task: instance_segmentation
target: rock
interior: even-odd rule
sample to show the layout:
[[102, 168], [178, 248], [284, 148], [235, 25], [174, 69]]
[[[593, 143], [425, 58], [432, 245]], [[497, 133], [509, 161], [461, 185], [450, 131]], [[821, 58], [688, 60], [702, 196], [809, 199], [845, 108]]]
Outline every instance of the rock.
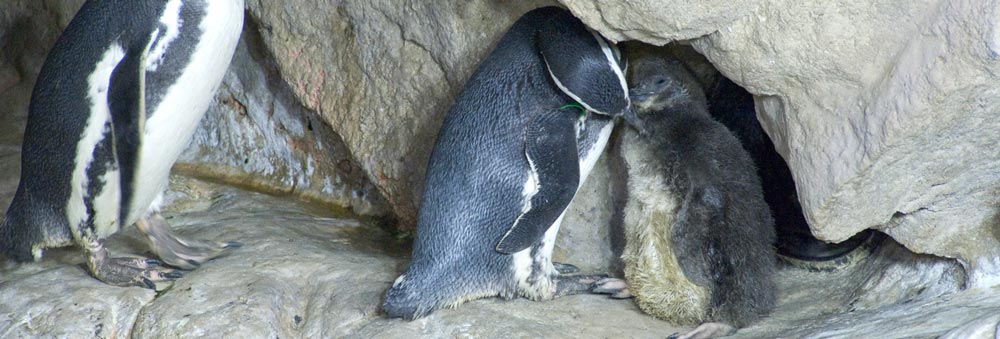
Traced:
[[313, 112], [306, 109], [295, 99], [275, 68], [271, 59], [261, 44], [258, 30], [249, 22], [214, 102], [201, 122], [190, 144], [173, 168], [181, 173], [217, 180], [263, 192], [294, 195], [312, 201], [324, 203], [334, 209], [361, 215], [381, 216], [391, 214], [391, 210], [379, 193], [356, 163], [340, 137]]
[[[776, 0], [750, 4], [707, 6], [707, 14], [678, 13], [674, 10], [691, 6], [682, 1], [669, 1], [643, 11], [634, 10], [642, 1], [626, 6], [611, 6], [600, 0], [562, 0], [567, 6], [606, 36], [663, 44], [674, 39], [687, 39], [725, 75], [757, 95], [758, 117], [793, 171], [803, 209], [817, 238], [839, 242], [867, 228], [881, 229], [913, 251], [959, 259], [969, 272], [971, 286], [1000, 285], [1000, 243], [997, 238], [1000, 167], [1000, 153], [995, 152], [1000, 121], [995, 118], [1000, 106], [996, 88], [1000, 66], [996, 61], [1000, 48], [995, 13], [1000, 5], [994, 1], [932, 1], [890, 2], [870, 0], [845, 3], [818, 3]], [[692, 20], [691, 26], [675, 25], [679, 17], [699, 18], [703, 15], [731, 20]]]
[[940, 336], [939, 339], [961, 339], [974, 338], [981, 339], [996, 338], [996, 336], [1000, 330], [1000, 315], [988, 315], [962, 325]]
[[0, 134], [0, 144], [20, 145], [27, 114], [27, 108], [34, 82], [48, 51], [84, 1], [80, 0], [11, 0], [0, 3], [0, 107], [5, 107], [0, 116], [0, 125], [14, 124], [17, 128], [11, 128], [8, 133]]
[[74, 250], [46, 254], [51, 259], [39, 263], [22, 265], [13, 269], [5, 269], [0, 276], [0, 296], [4, 301], [0, 306], [0, 337], [11, 338], [46, 337], [75, 338], [126, 338], [131, 336], [132, 327], [140, 310], [155, 298], [155, 292], [137, 287], [125, 288], [110, 286], [90, 277], [83, 266], [81, 251]]
[[620, 257], [623, 244], [620, 225], [622, 219], [617, 213], [618, 209], [614, 203], [619, 196], [622, 178], [616, 173], [623, 173], [615, 169], [615, 159], [606, 153], [598, 161], [568, 208], [559, 232], [553, 252], [553, 261], [577, 266], [581, 273], [623, 275]]
[[607, 38], [617, 42], [632, 40], [640, 40], [652, 44], [661, 45], [678, 40], [687, 40], [710, 34], [754, 12], [764, 0], [753, 0], [730, 1], [722, 0], [688, 1], [636, 0], [622, 1], [618, 0], [559, 0], [562, 4], [568, 8], [587, 25], [600, 32]]
[[512, 22], [526, 11], [547, 3], [540, 0], [511, 2], [450, 0], [446, 2], [367, 0], [277, 2], [264, 0], [249, 0], [247, 4], [251, 15], [259, 24], [259, 31], [283, 78], [306, 108], [316, 111], [342, 138], [360, 166], [393, 207], [402, 228], [412, 228], [415, 223], [425, 164], [444, 115], [465, 80]]

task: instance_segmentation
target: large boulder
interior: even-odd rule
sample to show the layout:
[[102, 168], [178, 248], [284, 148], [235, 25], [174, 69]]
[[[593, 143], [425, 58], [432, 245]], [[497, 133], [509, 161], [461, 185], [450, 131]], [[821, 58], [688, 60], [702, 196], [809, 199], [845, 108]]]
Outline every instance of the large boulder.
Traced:
[[[1000, 284], [1000, 212], [999, 208], [1000, 153], [995, 150], [1000, 137], [1000, 97], [996, 85], [1000, 79], [1000, 34], [997, 30], [998, 1], [959, 0], [815, 2], [780, 0], [752, 2], [712, 2], [690, 5], [683, 1], [635, 1], [626, 6], [612, 6], [601, 0], [562, 0], [575, 14], [607, 36], [620, 40], [635, 39], [657, 44], [685, 38], [727, 76], [756, 95], [758, 117], [793, 171], [803, 209], [817, 238], [839, 242], [867, 228], [881, 229], [914, 251], [959, 259], [969, 271], [972, 286]], [[691, 6], [702, 8], [695, 12], [678, 12]]]
[[248, 20], [248, 26], [238, 46], [231, 65], [216, 95], [216, 100], [210, 107], [188, 147], [174, 166], [176, 172], [215, 180], [259, 191], [282, 195], [292, 195], [322, 204], [330, 209], [362, 215], [381, 216], [391, 213], [390, 208], [361, 168], [357, 164], [341, 138], [317, 115], [304, 107], [295, 99], [275, 68], [271, 58], [262, 45], [255, 26]]

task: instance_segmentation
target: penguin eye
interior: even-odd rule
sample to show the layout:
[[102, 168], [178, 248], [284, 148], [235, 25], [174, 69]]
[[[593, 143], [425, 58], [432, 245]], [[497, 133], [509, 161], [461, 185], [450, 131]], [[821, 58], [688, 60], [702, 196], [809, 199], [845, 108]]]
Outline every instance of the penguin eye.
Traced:
[[664, 78], [660, 78], [655, 81], [655, 85], [663, 85], [668, 81]]

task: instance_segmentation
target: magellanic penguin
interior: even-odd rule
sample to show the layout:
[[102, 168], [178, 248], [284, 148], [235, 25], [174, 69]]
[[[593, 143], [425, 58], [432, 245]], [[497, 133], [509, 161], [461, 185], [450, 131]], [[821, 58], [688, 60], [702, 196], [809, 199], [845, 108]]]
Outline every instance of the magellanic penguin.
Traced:
[[77, 245], [86, 251], [89, 271], [96, 278], [112, 285], [161, 288], [181, 273], [163, 266], [159, 260], [140, 258], [111, 258], [101, 240], [135, 222], [150, 242], [153, 251], [168, 265], [189, 270], [239, 243], [218, 243], [182, 239], [173, 234], [158, 209], [171, 167], [185, 147], [212, 100], [235, 51], [243, 24], [244, 0], [91, 0], [85, 2], [49, 53], [33, 90], [23, 143], [20, 183], [0, 229], [0, 249], [3, 255], [17, 261], [39, 260], [45, 248]]
[[728, 334], [767, 315], [775, 304], [775, 286], [773, 276], [776, 266], [773, 222], [751, 159], [733, 134], [709, 115], [705, 95], [693, 76], [680, 62], [651, 55], [631, 60], [630, 93], [635, 115], [631, 122], [640, 130], [625, 129], [622, 135], [621, 154], [628, 170], [628, 196], [624, 212], [625, 249], [623, 255], [628, 292], [634, 296], [641, 309], [660, 318], [680, 324], [703, 324], [681, 338], [705, 338]]
[[560, 276], [550, 259], [562, 215], [604, 149], [614, 124], [612, 119], [628, 109], [629, 105], [621, 57], [616, 47], [562, 8], [546, 7], [530, 11], [517, 20], [467, 82], [445, 118], [428, 163], [411, 264], [388, 291], [383, 309], [389, 316], [413, 319], [444, 307], [452, 307], [472, 299], [495, 296], [511, 299], [520, 295], [535, 300], [550, 299], [560, 294], [581, 291], [582, 279]]

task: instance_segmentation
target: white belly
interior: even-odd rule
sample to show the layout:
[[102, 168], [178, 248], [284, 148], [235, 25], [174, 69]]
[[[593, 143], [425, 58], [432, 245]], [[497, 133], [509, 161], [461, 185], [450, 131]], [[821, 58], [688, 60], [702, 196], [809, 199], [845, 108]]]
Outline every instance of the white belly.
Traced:
[[[220, 83], [229, 65], [238, 42], [243, 22], [243, 0], [210, 0], [206, 18], [200, 24], [203, 34], [181, 76], [172, 84], [156, 107], [146, 107], [150, 117], [145, 123], [135, 179], [131, 212], [123, 225], [129, 225], [152, 209], [159, 209], [153, 203], [166, 187], [170, 169], [186, 146], [211, 102]], [[156, 62], [155, 56], [151, 55], [147, 62]], [[150, 52], [157, 53], [155, 46]]]

